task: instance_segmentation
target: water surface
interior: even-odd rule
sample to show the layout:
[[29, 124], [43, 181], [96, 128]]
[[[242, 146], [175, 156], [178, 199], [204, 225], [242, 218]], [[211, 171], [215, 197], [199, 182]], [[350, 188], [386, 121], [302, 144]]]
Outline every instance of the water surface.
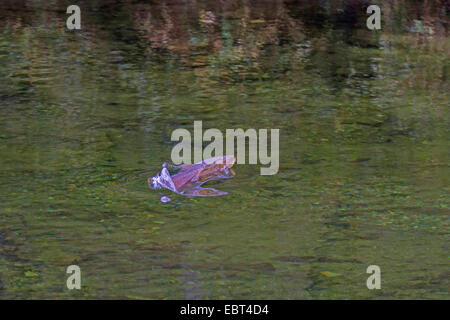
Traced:
[[[448, 7], [443, 0], [430, 3], [398, 1], [383, 7], [383, 28], [379, 31], [366, 30], [364, 2], [354, 1], [347, 5], [329, 1], [314, 6], [305, 1], [242, 1], [166, 2], [160, 5], [129, 1], [82, 1], [82, 31], [67, 31], [65, 25], [67, 1], [21, 1], [1, 1], [0, 15], [0, 298], [30, 299], [79, 298], [210, 299], [448, 299], [449, 187], [449, 65]], [[235, 165], [236, 178], [209, 184], [228, 193], [225, 197], [192, 198], [166, 193], [173, 201], [160, 203], [161, 192], [148, 189], [147, 182], [171, 156], [171, 132], [177, 128], [193, 129], [193, 120], [203, 120], [203, 128], [280, 128], [280, 170], [276, 176], [260, 176], [260, 165]], [[65, 269], [73, 263], [82, 269], [82, 290], [67, 290]], [[368, 290], [366, 268], [374, 263], [382, 269], [382, 290]]]

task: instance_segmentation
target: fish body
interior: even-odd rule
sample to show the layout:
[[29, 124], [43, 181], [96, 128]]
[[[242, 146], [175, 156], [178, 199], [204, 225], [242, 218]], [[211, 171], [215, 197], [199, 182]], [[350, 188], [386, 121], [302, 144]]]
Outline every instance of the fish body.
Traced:
[[195, 164], [189, 164], [183, 165], [177, 173], [172, 176], [172, 179], [176, 188], [179, 189], [188, 184], [194, 183], [205, 182], [212, 178], [220, 175], [226, 173], [226, 170], [232, 167], [236, 160], [233, 156], [226, 156], [224, 157], [218, 157], [207, 159]]
[[[185, 164], [178, 166], [169, 166], [164, 163], [162, 170], [155, 176], [148, 179], [149, 188], [156, 189], [165, 188], [182, 195], [191, 196], [217, 196], [227, 194], [226, 192], [219, 191], [213, 188], [202, 188], [201, 185], [208, 181], [220, 179], [226, 179], [234, 176], [234, 172], [230, 169], [234, 164], [237, 159], [233, 156], [220, 156], [218, 157], [210, 158], [194, 164]], [[175, 174], [171, 175], [167, 167], [172, 167], [178, 171]]]

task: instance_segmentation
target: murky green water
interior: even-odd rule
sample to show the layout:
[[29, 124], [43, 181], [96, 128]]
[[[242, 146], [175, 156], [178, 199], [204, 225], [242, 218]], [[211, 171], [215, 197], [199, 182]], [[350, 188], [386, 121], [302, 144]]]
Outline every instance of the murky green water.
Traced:
[[[127, 5], [115, 0], [82, 2], [82, 31], [65, 30], [67, 1], [2, 1], [0, 18], [0, 298], [53, 298], [240, 299], [448, 299], [449, 273], [449, 61], [448, 11], [442, 3], [384, 6], [382, 31], [369, 31], [365, 26], [365, 11], [356, 6], [307, 5], [307, 1], [274, 2], [214, 1], [152, 5], [136, 2]], [[162, 193], [149, 189], [146, 182], [169, 157], [174, 144], [169, 137], [176, 128], [192, 129], [194, 120], [202, 120], [204, 128], [280, 128], [280, 172], [274, 176], [259, 176], [260, 165], [236, 165], [236, 178], [213, 185], [230, 195], [214, 198], [188, 198], [171, 194], [172, 202], [160, 203]], [[67, 290], [65, 269], [72, 264], [81, 266], [82, 290]], [[368, 290], [366, 268], [374, 264], [381, 267], [382, 290]], [[414, 28], [414, 18], [433, 29]]]

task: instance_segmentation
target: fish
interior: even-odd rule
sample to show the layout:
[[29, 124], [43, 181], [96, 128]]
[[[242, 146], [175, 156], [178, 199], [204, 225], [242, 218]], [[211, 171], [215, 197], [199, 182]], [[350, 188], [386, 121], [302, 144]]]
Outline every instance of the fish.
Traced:
[[[193, 197], [221, 196], [229, 193], [212, 188], [203, 188], [202, 186], [205, 182], [221, 179], [228, 179], [234, 177], [235, 173], [231, 168], [237, 160], [234, 156], [226, 155], [210, 158], [194, 164], [184, 164], [177, 166], [163, 163], [161, 171], [153, 177], [148, 178], [148, 186], [152, 189], [159, 189], [164, 188], [181, 195]], [[168, 197], [164, 196], [161, 199], [162, 202], [167, 202]], [[174, 170], [173, 174], [170, 173], [169, 169]]]

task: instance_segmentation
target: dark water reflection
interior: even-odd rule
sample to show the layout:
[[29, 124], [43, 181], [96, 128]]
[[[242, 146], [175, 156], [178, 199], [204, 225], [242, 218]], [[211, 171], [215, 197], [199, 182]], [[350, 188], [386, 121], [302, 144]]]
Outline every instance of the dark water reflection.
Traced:
[[[3, 1], [0, 5], [0, 298], [238, 298], [306, 299], [329, 298], [448, 298], [449, 71], [448, 2], [396, 1], [383, 4], [383, 30], [374, 33], [365, 28], [367, 2], [358, 1], [262, 1], [165, 1], [154, 4], [138, 1], [82, 1], [82, 31], [68, 32], [65, 27], [67, 1]], [[203, 120], [203, 128], [280, 128], [280, 172], [275, 176], [259, 176], [259, 165], [237, 165], [235, 178], [216, 186], [230, 194], [224, 197], [197, 199], [173, 195], [171, 203], [160, 204], [160, 194], [147, 188], [147, 178], [158, 171], [162, 162], [170, 160], [172, 130], [179, 128], [192, 129], [194, 120]], [[67, 291], [65, 268], [72, 263], [82, 267], [82, 291]], [[374, 292], [366, 288], [366, 267], [374, 263], [382, 267], [382, 290]]]

